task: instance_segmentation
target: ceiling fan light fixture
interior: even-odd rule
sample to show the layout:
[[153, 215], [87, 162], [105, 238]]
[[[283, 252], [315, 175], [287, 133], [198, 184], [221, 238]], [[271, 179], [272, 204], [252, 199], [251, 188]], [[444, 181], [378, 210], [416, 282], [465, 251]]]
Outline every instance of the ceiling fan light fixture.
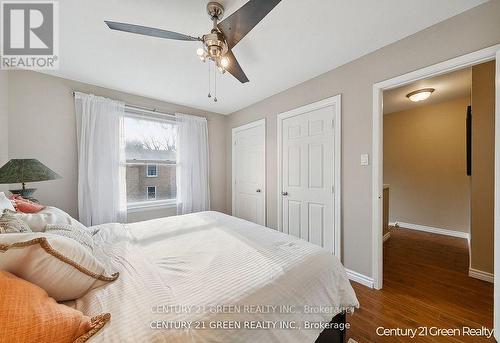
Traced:
[[224, 56], [220, 59], [220, 63], [221, 65], [224, 69], [228, 67], [230, 63], [229, 58], [227, 56]]
[[200, 59], [202, 62], [206, 62], [206, 60], [208, 56], [208, 54], [204, 48], [201, 47], [196, 50], [197, 55]]
[[419, 102], [428, 99], [435, 90], [434, 88], [423, 88], [425, 89], [421, 89], [408, 93], [406, 96], [410, 101], [415, 102]]

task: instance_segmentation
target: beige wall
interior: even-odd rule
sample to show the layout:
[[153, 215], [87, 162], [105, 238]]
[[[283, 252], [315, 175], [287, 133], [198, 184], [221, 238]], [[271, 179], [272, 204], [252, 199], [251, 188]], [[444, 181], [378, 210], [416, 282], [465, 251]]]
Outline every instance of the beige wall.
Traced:
[[[62, 176], [61, 180], [30, 184], [38, 189], [36, 196], [41, 202], [62, 208], [73, 216], [77, 216], [77, 155], [74, 101], [71, 92], [75, 90], [107, 97], [140, 106], [153, 107], [168, 113], [181, 112], [189, 114], [206, 116], [208, 120], [209, 135], [211, 204], [213, 209], [219, 211], [226, 211], [225, 194], [225, 117], [221, 115], [184, 107], [128, 94], [30, 71], [9, 71], [9, 121], [8, 125], [9, 137], [9, 158], [37, 158]], [[176, 213], [171, 209], [154, 212], [155, 216]], [[142, 219], [144, 214], [132, 214], [130, 220]]]
[[[8, 161], [8, 71], [0, 71], [0, 167]], [[8, 189], [8, 185], [0, 185], [0, 191], [4, 191]]]
[[495, 61], [472, 67], [472, 70], [472, 144], [472, 169], [471, 192], [471, 268], [486, 272], [493, 273], [494, 249], [493, 221], [494, 217], [494, 165], [495, 93]]
[[277, 219], [276, 114], [338, 94], [342, 94], [342, 147], [343, 155], [342, 210], [343, 262], [346, 267], [368, 276], [372, 276], [372, 169], [371, 165], [366, 167], [360, 166], [360, 154], [372, 152], [372, 87], [374, 83], [496, 44], [500, 43], [500, 1], [493, 0], [383, 48], [352, 62], [298, 85], [230, 115], [227, 125], [226, 141], [227, 157], [227, 190], [226, 203], [231, 204], [231, 150], [230, 131], [234, 127], [263, 118], [267, 119], [266, 149], [267, 169], [267, 224], [276, 228]]
[[390, 184], [389, 222], [402, 222], [464, 232], [469, 232], [470, 177], [466, 175], [466, 138], [465, 123], [467, 107], [470, 103], [470, 97], [434, 104], [384, 115], [384, 184]]

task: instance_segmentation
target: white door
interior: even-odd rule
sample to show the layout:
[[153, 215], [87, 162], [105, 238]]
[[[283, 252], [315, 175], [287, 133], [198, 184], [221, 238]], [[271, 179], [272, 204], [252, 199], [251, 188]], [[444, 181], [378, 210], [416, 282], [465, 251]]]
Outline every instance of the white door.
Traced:
[[262, 225], [266, 225], [265, 218], [266, 214], [265, 203], [266, 198], [265, 185], [265, 120], [261, 120], [256, 122], [248, 124], [244, 126], [233, 129], [233, 215], [256, 223]]
[[334, 184], [336, 179], [335, 166], [336, 156], [334, 128], [336, 114], [338, 103], [322, 106], [315, 104], [280, 115], [279, 122], [280, 149], [281, 169], [280, 205], [280, 228], [283, 232], [300, 238], [323, 247], [337, 254], [338, 245], [335, 224], [336, 209], [334, 191]]

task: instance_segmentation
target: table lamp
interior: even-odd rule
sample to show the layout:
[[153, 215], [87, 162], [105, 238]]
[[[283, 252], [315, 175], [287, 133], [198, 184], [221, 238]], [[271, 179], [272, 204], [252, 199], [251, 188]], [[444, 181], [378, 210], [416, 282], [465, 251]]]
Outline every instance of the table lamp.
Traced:
[[22, 183], [22, 189], [8, 190], [13, 194], [20, 195], [24, 198], [31, 199], [33, 194], [36, 190], [36, 188], [26, 188], [25, 185], [28, 182], [38, 182], [59, 179], [62, 177], [36, 159], [12, 159], [0, 168], [0, 184]]

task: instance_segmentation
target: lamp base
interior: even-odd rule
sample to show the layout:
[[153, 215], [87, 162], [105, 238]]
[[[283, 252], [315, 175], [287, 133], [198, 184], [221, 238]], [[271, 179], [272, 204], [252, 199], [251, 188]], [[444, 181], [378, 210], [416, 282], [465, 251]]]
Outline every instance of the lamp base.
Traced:
[[24, 198], [31, 198], [31, 197], [36, 190], [36, 188], [24, 188], [26, 189], [9, 190], [12, 194], [21, 196]]

